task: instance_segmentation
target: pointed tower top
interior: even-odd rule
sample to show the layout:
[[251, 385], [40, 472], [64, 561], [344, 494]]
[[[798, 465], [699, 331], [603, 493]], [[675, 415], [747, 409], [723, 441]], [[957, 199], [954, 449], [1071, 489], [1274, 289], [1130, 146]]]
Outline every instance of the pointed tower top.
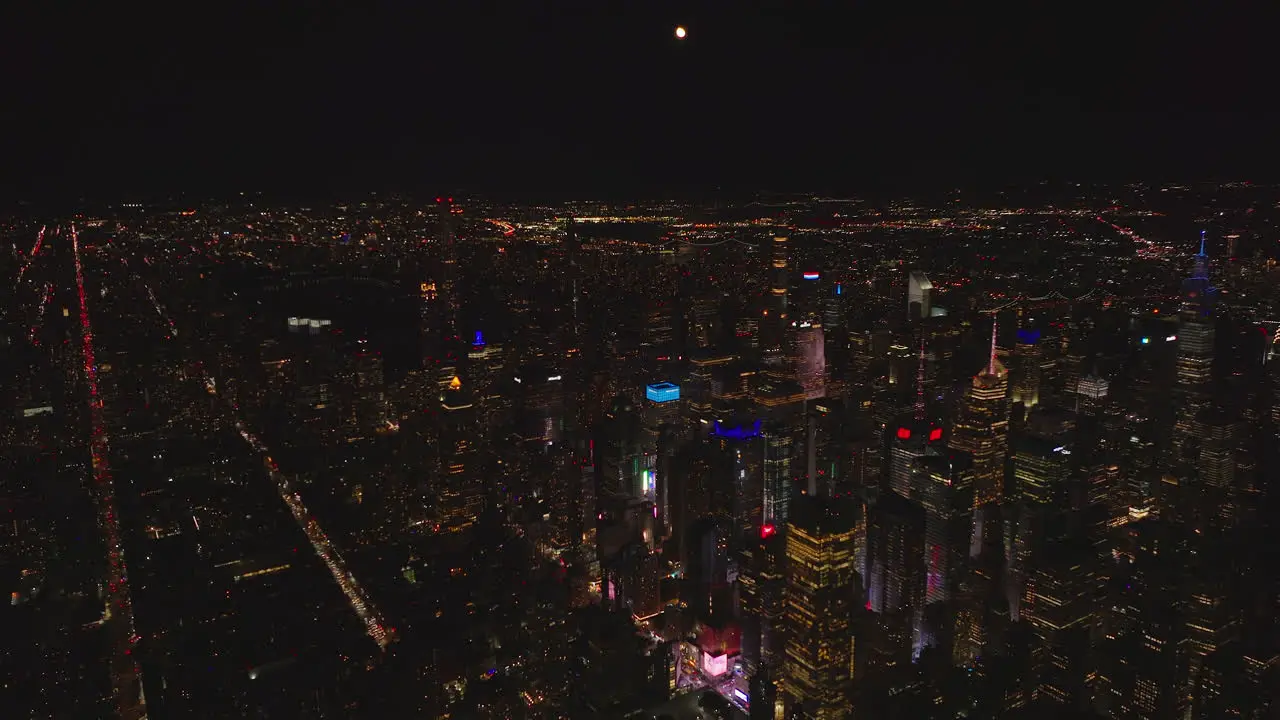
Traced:
[[989, 375], [997, 375], [997, 355], [996, 357], [997, 343], [998, 319], [993, 316], [991, 340], [990, 346], [989, 361], [987, 371]]
[[915, 405], [915, 416], [917, 420], [925, 420], [926, 411], [924, 385], [925, 375], [925, 340], [922, 332], [920, 343], [918, 372], [917, 377], [917, 397]]
[[1195, 256], [1192, 271], [1192, 277], [1199, 279], [1208, 279], [1209, 275], [1209, 261], [1206, 250], [1206, 233], [1202, 229], [1199, 253]]

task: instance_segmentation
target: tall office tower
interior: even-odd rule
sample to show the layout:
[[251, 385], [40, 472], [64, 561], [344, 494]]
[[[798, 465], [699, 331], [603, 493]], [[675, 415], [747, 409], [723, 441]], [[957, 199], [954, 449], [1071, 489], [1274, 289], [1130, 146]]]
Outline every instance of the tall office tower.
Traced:
[[354, 424], [357, 433], [367, 433], [375, 429], [385, 428], [387, 420], [387, 409], [384, 391], [383, 363], [380, 353], [362, 350], [355, 354], [352, 395], [352, 405]]
[[1280, 658], [1267, 638], [1250, 638], [1243, 648], [1230, 647], [1217, 650], [1208, 656], [1195, 681], [1192, 716], [1194, 720], [1216, 720], [1220, 718], [1245, 718], [1256, 720], [1274, 717], [1280, 704]]
[[712, 298], [699, 298], [694, 300], [690, 306], [688, 322], [690, 343], [692, 347], [704, 349], [711, 347], [717, 342], [720, 336], [720, 296]]
[[665, 362], [669, 360], [676, 354], [675, 339], [675, 303], [670, 298], [651, 302], [646, 310], [641, 331], [641, 343], [643, 358], [646, 363]]
[[790, 282], [788, 236], [780, 232], [774, 235], [771, 245], [769, 279], [769, 296], [761, 315], [759, 327], [759, 347], [767, 353], [789, 355], [784, 347], [791, 330], [791, 317], [788, 294]]
[[609, 494], [635, 498], [644, 495], [646, 480], [644, 472], [647, 468], [644, 456], [644, 449], [647, 439], [642, 417], [627, 397], [616, 396], [599, 429], [600, 437], [596, 447], [601, 480], [601, 490]]
[[778, 233], [774, 235], [771, 247], [771, 271], [770, 276], [772, 301], [771, 308], [784, 315], [788, 310], [788, 293], [790, 281], [789, 270], [789, 250], [788, 243], [789, 239], [786, 234]]
[[889, 492], [882, 496], [870, 509], [867, 532], [868, 554], [868, 600], [871, 610], [880, 614], [879, 622], [884, 626], [888, 644], [885, 651], [891, 664], [908, 661], [916, 647], [916, 632], [923, 613], [926, 581], [924, 563], [920, 560], [925, 556], [926, 512], [920, 504]]
[[1210, 285], [1208, 256], [1205, 251], [1205, 239], [1202, 231], [1200, 251], [1194, 258], [1191, 276], [1182, 282], [1182, 298], [1177, 339], [1176, 375], [1173, 395], [1175, 408], [1174, 463], [1185, 463], [1194, 451], [1193, 428], [1195, 416], [1209, 405], [1211, 375], [1214, 356], [1215, 333], [1212, 311], [1216, 290]]
[[682, 414], [681, 410], [684, 403], [680, 386], [666, 381], [645, 385], [645, 398], [643, 404], [643, 413], [645, 425], [656, 438], [657, 429], [663, 425], [678, 426]]
[[457, 377], [441, 394], [440, 404], [438, 449], [439, 453], [438, 486], [437, 490], [438, 510], [443, 528], [453, 531], [463, 530], [474, 524], [484, 506], [484, 497], [477, 450], [478, 428], [471, 396]]
[[684, 559], [686, 585], [689, 589], [688, 603], [696, 616], [716, 615], [728, 606], [730, 587], [728, 583], [729, 557], [727, 532], [715, 518], [702, 518], [692, 524], [689, 530], [689, 539], [686, 545], [687, 555]]
[[1221, 528], [1230, 526], [1235, 513], [1237, 450], [1241, 433], [1239, 420], [1232, 412], [1217, 408], [1209, 408], [1197, 414], [1193, 428], [1199, 442], [1196, 491], [1194, 500], [1195, 514], [1207, 524]]
[[1091, 636], [1094, 626], [1099, 583], [1095, 566], [1096, 554], [1088, 541], [1080, 540], [1049, 543], [1036, 570], [1028, 579], [1021, 614], [1033, 630], [1031, 675], [1034, 689], [1031, 696], [1054, 706], [1067, 708], [1074, 712], [1088, 713], [1093, 700], [1093, 680], [1097, 672], [1091, 654]]
[[1007, 519], [1013, 526], [1006, 536], [1010, 544], [1009, 566], [1006, 576], [1013, 616], [1018, 618], [1025, 584], [1037, 565], [1035, 559], [1048, 540], [1059, 538], [1065, 534], [1069, 503], [1068, 481], [1072, 463], [1072, 450], [1058, 440], [1029, 435], [1017, 439], [1013, 448], [1013, 473], [1016, 486], [1016, 507]]
[[772, 321], [769, 309], [764, 309], [755, 314], [749, 314], [738, 317], [735, 321], [732, 348], [736, 352], [759, 349], [762, 345], [761, 334], [762, 324], [767, 328]]
[[1182, 593], [1185, 598], [1185, 627], [1188, 640], [1190, 681], [1194, 684], [1213, 653], [1226, 650], [1240, 651], [1242, 616], [1237, 594], [1233, 592], [1235, 570], [1211, 553], [1196, 553], [1187, 567], [1187, 576]]
[[927, 276], [922, 271], [911, 271], [908, 278], [907, 313], [909, 319], [927, 318], [931, 316], [931, 306], [933, 286]]
[[850, 502], [816, 495], [817, 487], [810, 487], [811, 493], [798, 496], [786, 529], [786, 560], [785, 624], [787, 630], [781, 687], [790, 707], [801, 716], [823, 720], [853, 717], [850, 708], [855, 671], [855, 640], [851, 623], [856, 600], [855, 541], [859, 522], [857, 506]]
[[498, 427], [512, 411], [511, 398], [503, 393], [502, 373], [505, 361], [503, 346], [486, 342], [481, 331], [476, 331], [468, 355], [468, 374], [482, 434], [486, 438], [493, 437]]
[[989, 362], [982, 372], [975, 376], [962, 404], [949, 441], [950, 448], [970, 453], [973, 461], [974, 506], [1001, 501], [1004, 495], [1005, 464], [1008, 453], [1009, 404], [1008, 397], [1008, 373], [996, 356], [997, 325], [993, 319]]
[[750, 702], [748, 720], [774, 720], [781, 715], [783, 708], [778, 701], [777, 685], [772, 671], [766, 666], [759, 669], [752, 675], [749, 684], [749, 696]]
[[704, 513], [725, 518], [728, 522], [732, 542], [736, 550], [742, 538], [759, 532], [764, 515], [765, 489], [764, 453], [768, 452], [768, 440], [763, 437], [763, 421], [724, 424], [716, 420], [710, 437], [700, 447], [704, 455], [712, 459], [704, 493], [705, 505], [679, 508], [685, 511], [697, 509]]
[[982, 526], [984, 530], [975, 530], [974, 544], [970, 549], [970, 560], [956, 596], [956, 617], [953, 652], [953, 661], [958, 666], [973, 667], [988, 649], [999, 647], [1009, 620], [1007, 592], [1004, 578], [1006, 554], [1002, 534], [1001, 505], [992, 503], [975, 508], [975, 527]]
[[1097, 653], [1099, 663], [1098, 704], [1108, 717], [1150, 720], [1185, 717], [1189, 703], [1190, 643], [1185, 622], [1184, 604], [1177, 591], [1187, 575], [1188, 535], [1182, 528], [1160, 519], [1148, 518], [1128, 525], [1133, 544], [1132, 561], [1117, 568], [1121, 573], [1111, 585], [1113, 595], [1100, 605], [1105, 615], [1105, 629]]
[[716, 388], [724, 385], [722, 375], [734, 359], [734, 355], [710, 350], [699, 350], [690, 358], [688, 374], [682, 389], [686, 402], [687, 413], [691, 424], [700, 424], [700, 421], [710, 422], [714, 416], [714, 401]]
[[1042, 352], [1039, 346], [1041, 335], [1040, 330], [1030, 329], [1018, 329], [1017, 340], [1012, 355], [1013, 371], [1010, 378], [1011, 396], [1012, 403], [1021, 403], [1025, 412], [1029, 412], [1031, 408], [1039, 404], [1041, 374]]
[[563, 377], [561, 371], [538, 365], [527, 365], [521, 367], [512, 378], [512, 390], [515, 397], [514, 407], [516, 439], [527, 444], [538, 443], [549, 445], [563, 440], [564, 412], [564, 396]]
[[674, 484], [678, 482], [677, 473], [678, 462], [676, 456], [680, 446], [680, 436], [672, 425], [662, 425], [657, 440], [654, 467], [652, 471], [654, 491], [653, 498], [655, 513], [655, 545], [672, 536], [672, 504], [676, 497], [673, 491]]
[[457, 286], [457, 270], [458, 250], [454, 225], [456, 216], [461, 214], [461, 208], [453, 204], [453, 199], [440, 197], [437, 201], [437, 222], [434, 252], [426, 271], [430, 274], [420, 285], [420, 326], [424, 365], [433, 365], [446, 355], [457, 341], [457, 314], [460, 302]]
[[851, 330], [848, 334], [849, 353], [850, 363], [849, 371], [850, 395], [859, 400], [869, 399], [873, 384], [872, 371], [872, 366], [875, 360], [872, 335], [869, 331]]
[[918, 476], [920, 484], [913, 493], [926, 512], [925, 545], [922, 560], [924, 564], [926, 580], [925, 603], [931, 604], [949, 599], [963, 572], [973, 533], [973, 482], [972, 457], [965, 451], [950, 451], [945, 454], [926, 456], [919, 459]]
[[895, 388], [901, 393], [910, 393], [913, 388], [912, 383], [915, 378], [918, 364], [918, 354], [905, 344], [892, 344], [887, 349], [886, 358], [888, 367], [887, 382], [890, 387]]
[[832, 332], [842, 331], [845, 326], [844, 299], [844, 285], [839, 281], [825, 285], [821, 305], [821, 318], [823, 327]]
[[1105, 409], [1109, 391], [1109, 383], [1106, 379], [1093, 375], [1088, 375], [1078, 379], [1075, 385], [1075, 408], [1077, 413], [1083, 415], [1098, 415]]
[[785, 652], [780, 645], [782, 638], [782, 622], [786, 581], [784, 569], [785, 548], [781, 531], [772, 527], [765, 527], [760, 533], [757, 540], [746, 547], [742, 554], [739, 576], [740, 598], [744, 629], [743, 652], [745, 659], [751, 668], [766, 666], [779, 667]]
[[807, 399], [812, 400], [824, 397], [826, 393], [826, 365], [824, 331], [821, 325], [806, 322], [798, 329], [796, 341], [798, 353], [798, 362], [796, 366], [796, 379], [803, 386]]
[[765, 422], [762, 428], [762, 438], [764, 451], [763, 462], [763, 522], [765, 526], [782, 527], [786, 525], [789, 519], [789, 510], [793, 493], [793, 470], [792, 465], [794, 437], [793, 427], [789, 424], [776, 421]]
[[900, 419], [889, 440], [889, 489], [903, 498], [911, 499], [913, 489], [917, 484], [915, 477], [917, 472], [916, 459], [924, 456], [929, 449], [943, 445], [943, 429], [938, 423], [927, 416], [925, 397], [925, 352], [922, 340], [918, 357], [915, 407], [910, 417]]

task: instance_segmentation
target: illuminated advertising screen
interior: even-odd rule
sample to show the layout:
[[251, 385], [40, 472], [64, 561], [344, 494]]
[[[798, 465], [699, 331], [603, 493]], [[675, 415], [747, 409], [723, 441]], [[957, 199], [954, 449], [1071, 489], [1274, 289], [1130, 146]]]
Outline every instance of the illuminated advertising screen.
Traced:
[[717, 677], [724, 674], [728, 671], [728, 655], [723, 655], [713, 656], [704, 652], [702, 656], [702, 669], [704, 674], [708, 677]]
[[678, 385], [668, 382], [660, 382], [662, 383], [651, 384], [646, 386], [646, 398], [651, 401], [656, 403], [660, 403], [678, 400], [680, 396], [680, 389]]

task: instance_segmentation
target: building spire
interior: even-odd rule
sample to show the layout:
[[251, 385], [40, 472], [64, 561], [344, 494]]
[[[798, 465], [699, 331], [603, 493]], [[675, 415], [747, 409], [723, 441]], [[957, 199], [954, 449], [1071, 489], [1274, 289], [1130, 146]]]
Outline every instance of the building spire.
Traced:
[[1206, 251], [1206, 234], [1203, 229], [1201, 232], [1201, 239], [1199, 252], [1194, 259], [1192, 277], [1198, 279], [1208, 279], [1209, 275], [1209, 260]]
[[993, 376], [997, 375], [997, 358], [996, 354], [997, 348], [997, 338], [998, 322], [997, 318], [993, 316], [991, 340], [990, 346], [989, 361], [987, 370], [987, 374]]
[[920, 341], [919, 360], [917, 378], [917, 397], [915, 405], [915, 416], [917, 420], [924, 420], [926, 407], [925, 404], [925, 392], [924, 388], [925, 374], [925, 342], [923, 333], [922, 331]]

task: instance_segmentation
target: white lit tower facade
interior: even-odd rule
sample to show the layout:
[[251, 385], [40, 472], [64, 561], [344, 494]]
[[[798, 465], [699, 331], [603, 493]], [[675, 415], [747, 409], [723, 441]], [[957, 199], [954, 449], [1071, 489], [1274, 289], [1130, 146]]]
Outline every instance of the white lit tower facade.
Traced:
[[930, 317], [932, 310], [932, 296], [934, 288], [931, 282], [923, 272], [917, 271], [911, 271], [908, 278], [908, 319], [921, 319]]
[[952, 449], [965, 451], [972, 456], [973, 464], [971, 475], [974, 486], [974, 506], [1000, 502], [1004, 494], [1005, 467], [1008, 448], [1010, 406], [1008, 396], [1008, 373], [997, 357], [997, 323], [993, 320], [989, 359], [986, 368], [973, 378], [953, 428], [948, 444]]

